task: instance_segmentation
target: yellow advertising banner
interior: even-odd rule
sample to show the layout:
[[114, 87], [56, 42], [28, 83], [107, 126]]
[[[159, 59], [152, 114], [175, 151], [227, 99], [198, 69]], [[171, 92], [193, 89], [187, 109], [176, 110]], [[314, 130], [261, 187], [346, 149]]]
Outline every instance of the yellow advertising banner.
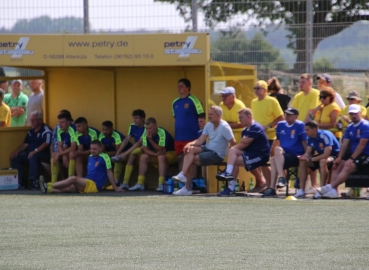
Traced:
[[172, 66], [195, 65], [204, 65], [210, 60], [209, 37], [208, 33], [186, 33], [184, 34], [156, 34], [134, 35], [19, 35], [0, 35], [0, 66], [66, 66], [70, 67], [77, 66]]

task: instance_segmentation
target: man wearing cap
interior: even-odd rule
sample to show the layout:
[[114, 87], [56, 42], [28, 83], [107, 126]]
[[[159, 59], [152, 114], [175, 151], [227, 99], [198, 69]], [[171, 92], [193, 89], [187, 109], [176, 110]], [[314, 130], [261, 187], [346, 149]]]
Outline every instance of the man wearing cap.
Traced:
[[11, 123], [11, 111], [8, 105], [6, 105], [3, 101], [5, 94], [4, 90], [0, 88], [0, 127], [9, 127]]
[[[294, 196], [297, 198], [303, 198], [306, 196], [305, 191], [307, 176], [307, 167], [314, 171], [319, 169], [321, 181], [321, 186], [323, 186], [327, 183], [328, 177], [328, 169], [330, 169], [340, 150], [340, 145], [337, 139], [332, 132], [324, 130], [320, 130], [317, 122], [313, 121], [308, 121], [310, 122], [305, 123], [305, 130], [308, 137], [307, 144], [307, 148], [305, 154], [299, 157], [300, 162], [299, 171], [300, 187], [298, 191]], [[312, 187], [316, 189], [316, 186]]]
[[[317, 76], [317, 86], [319, 90], [321, 90], [325, 87], [331, 87], [332, 79], [330, 75], [325, 73], [324, 74], [318, 75]], [[335, 91], [336, 95], [335, 97], [335, 101], [341, 109], [345, 107], [346, 106], [341, 96], [338, 92]]]
[[[353, 104], [357, 104], [359, 105], [361, 110], [361, 115], [364, 119], [367, 113], [367, 109], [363, 106], [359, 104], [361, 101], [362, 100], [359, 95], [357, 91], [350, 91], [347, 97], [348, 103], [348, 105], [342, 109], [339, 115], [339, 118], [337, 119], [340, 119], [342, 123], [342, 127], [343, 131], [344, 132], [347, 127], [351, 122], [348, 111], [349, 106]], [[339, 127], [339, 123], [336, 123], [336, 126]]]
[[44, 92], [42, 89], [42, 80], [31, 80], [30, 83], [30, 88], [33, 93], [30, 96], [28, 101], [27, 112], [26, 126], [30, 126], [31, 125], [30, 118], [30, 113], [34, 111], [42, 112], [43, 114], [44, 110]]
[[284, 170], [293, 167], [299, 167], [299, 161], [298, 156], [304, 154], [306, 149], [306, 141], [307, 139], [303, 121], [297, 120], [299, 114], [298, 110], [289, 107], [285, 112], [286, 120], [278, 122], [276, 129], [276, 134], [277, 138], [274, 142], [273, 146], [274, 150], [274, 156], [270, 158], [271, 174], [271, 181], [270, 185], [263, 194], [263, 197], [267, 197], [276, 196], [275, 186], [278, 175], [279, 177], [277, 187], [280, 188], [284, 187], [286, 183]]
[[[270, 148], [276, 138], [276, 134], [275, 127], [279, 121], [284, 120], [283, 112], [278, 102], [275, 98], [268, 96], [268, 91], [267, 93], [268, 86], [266, 82], [262, 80], [256, 82], [254, 87], [254, 91], [257, 98], [252, 100], [251, 107], [255, 121], [262, 125], [266, 133], [269, 143]], [[267, 186], [270, 186], [270, 168], [263, 165], [262, 170], [267, 182]], [[256, 189], [258, 190], [253, 192], [259, 192], [263, 190]]]
[[229, 87], [224, 88], [221, 92], [221, 94], [222, 102], [218, 105], [222, 108], [223, 112], [222, 119], [226, 121], [231, 127], [233, 129], [241, 128], [242, 126], [238, 118], [238, 111], [243, 108], [246, 108], [245, 104], [240, 100], [236, 98], [236, 93], [234, 87], [229, 86]]
[[[321, 197], [332, 198], [339, 198], [337, 190], [339, 185], [345, 182], [347, 178], [350, 174], [361, 170], [369, 166], [369, 122], [361, 118], [361, 110], [360, 106], [356, 104], [349, 105], [348, 113], [352, 122], [345, 131], [340, 151], [337, 158], [334, 162], [331, 183], [327, 185], [317, 189], [317, 194], [315, 194], [315, 198]], [[351, 142], [351, 150], [348, 155], [344, 154], [349, 146], [349, 142]]]
[[22, 80], [13, 80], [11, 85], [12, 91], [12, 93], [5, 94], [4, 101], [10, 108], [11, 110], [11, 116], [12, 120], [11, 123], [11, 127], [25, 126], [26, 118], [27, 115], [26, 110], [28, 102], [28, 96], [23, 93], [22, 90]]

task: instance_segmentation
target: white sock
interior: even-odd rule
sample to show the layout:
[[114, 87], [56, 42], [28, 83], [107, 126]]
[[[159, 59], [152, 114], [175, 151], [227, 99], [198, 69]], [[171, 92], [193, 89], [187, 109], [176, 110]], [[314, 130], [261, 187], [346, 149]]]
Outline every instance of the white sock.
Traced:
[[334, 188], [330, 185], [332, 184], [328, 184], [327, 186], [328, 190], [332, 190]]
[[232, 174], [234, 165], [228, 164], [227, 163], [226, 171], [228, 174]]
[[183, 172], [181, 170], [178, 175], [179, 176], [184, 176]]
[[300, 189], [299, 188], [298, 192], [303, 193], [305, 193], [304, 190]]
[[235, 189], [236, 181], [235, 180], [231, 180], [228, 187], [231, 191], [234, 191]]
[[115, 179], [116, 184], [119, 184], [119, 179]]

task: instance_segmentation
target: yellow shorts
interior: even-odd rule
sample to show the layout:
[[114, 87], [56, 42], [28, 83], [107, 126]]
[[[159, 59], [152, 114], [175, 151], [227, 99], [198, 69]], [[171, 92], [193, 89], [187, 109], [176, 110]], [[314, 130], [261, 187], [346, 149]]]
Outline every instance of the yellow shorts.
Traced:
[[84, 190], [82, 191], [79, 192], [81, 193], [98, 193], [98, 190], [94, 181], [88, 179], [84, 179], [86, 180], [86, 185]]
[[[165, 155], [167, 159], [167, 164], [170, 165], [175, 163], [178, 162], [177, 155], [175, 151], [169, 151], [168, 153], [167, 151]], [[151, 161], [155, 168], [156, 167], [158, 166], [158, 158], [156, 157], [151, 157]]]
[[142, 153], [141, 148], [137, 148], [133, 150], [130, 154], [131, 155], [140, 155]]

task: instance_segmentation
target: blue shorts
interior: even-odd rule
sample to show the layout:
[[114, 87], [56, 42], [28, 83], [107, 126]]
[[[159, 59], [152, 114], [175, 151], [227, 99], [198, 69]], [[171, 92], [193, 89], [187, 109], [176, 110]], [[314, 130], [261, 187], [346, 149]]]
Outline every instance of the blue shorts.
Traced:
[[246, 152], [242, 155], [245, 164], [245, 168], [248, 172], [249, 171], [253, 170], [261, 166], [264, 166], [269, 160], [269, 156], [261, 156], [260, 153]]

